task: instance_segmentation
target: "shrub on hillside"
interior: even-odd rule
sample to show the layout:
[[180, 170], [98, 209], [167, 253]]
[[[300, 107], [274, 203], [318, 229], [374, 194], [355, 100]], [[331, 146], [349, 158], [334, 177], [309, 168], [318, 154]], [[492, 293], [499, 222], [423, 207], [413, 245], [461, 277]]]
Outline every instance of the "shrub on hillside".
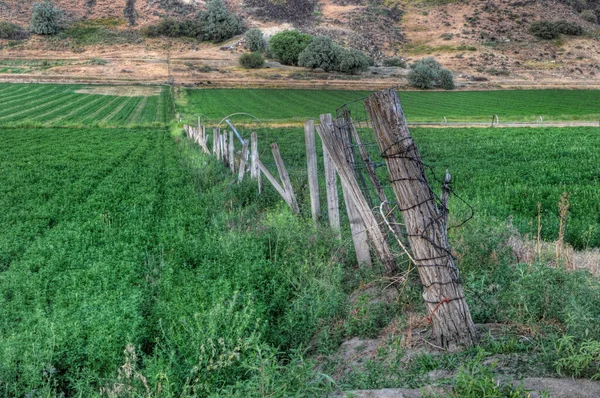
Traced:
[[398, 67], [405, 68], [406, 66], [406, 62], [403, 58], [399, 57], [391, 57], [389, 58], [385, 58], [383, 61], [383, 65], [387, 67]]
[[270, 53], [280, 60], [283, 64], [290, 65], [298, 65], [298, 58], [300, 54], [311, 42], [313, 38], [309, 35], [301, 33], [295, 30], [289, 30], [274, 35], [269, 42], [269, 49]]
[[37, 34], [48, 35], [57, 34], [60, 30], [60, 24], [63, 12], [50, 1], [48, 0], [34, 5], [30, 23], [30, 31]]
[[410, 66], [411, 69], [407, 75], [407, 79], [410, 86], [421, 89], [430, 89], [436, 87], [440, 87], [448, 90], [454, 88], [453, 75], [448, 69], [442, 69], [440, 64], [433, 57], [428, 57], [420, 60]]
[[235, 14], [228, 11], [222, 0], [208, 0], [206, 4], [207, 11], [200, 11], [197, 15], [196, 21], [199, 26], [199, 39], [206, 41], [221, 42], [229, 39], [243, 31], [243, 26], [239, 17]]
[[566, 21], [552, 21], [543, 20], [534, 22], [530, 26], [530, 33], [537, 37], [548, 40], [555, 39], [561, 34], [576, 36], [582, 35], [584, 32], [583, 28], [577, 24]]
[[29, 33], [25, 30], [19, 26], [6, 21], [0, 21], [0, 39], [17, 40], [21, 40], [29, 38]]
[[266, 43], [261, 30], [256, 28], [248, 30], [245, 34], [246, 48], [253, 52], [259, 52], [264, 50], [266, 46]]
[[246, 0], [245, 2], [246, 6], [250, 13], [264, 19], [293, 22], [302, 22], [313, 18], [315, 8], [316, 0], [289, 0], [283, 1], [261, 0]]
[[124, 10], [124, 15], [126, 19], [127, 19], [130, 26], [135, 26], [136, 22], [137, 13], [135, 9], [135, 0], [127, 0], [126, 3]]
[[585, 21], [596, 24], [599, 21], [595, 11], [591, 10], [585, 10], [581, 12], [580, 15]]
[[239, 65], [247, 69], [261, 68], [264, 64], [264, 59], [262, 55], [258, 52], [254, 52], [250, 53], [245, 53], [240, 56], [239, 61]]
[[354, 49], [341, 49], [339, 56], [339, 65], [337, 69], [338, 71], [346, 73], [355, 74], [367, 70], [370, 65], [370, 59], [361, 51]]
[[320, 68], [326, 71], [337, 70], [339, 66], [342, 48], [334, 43], [330, 37], [326, 36], [316, 36], [311, 42], [298, 56], [298, 65], [311, 68]]

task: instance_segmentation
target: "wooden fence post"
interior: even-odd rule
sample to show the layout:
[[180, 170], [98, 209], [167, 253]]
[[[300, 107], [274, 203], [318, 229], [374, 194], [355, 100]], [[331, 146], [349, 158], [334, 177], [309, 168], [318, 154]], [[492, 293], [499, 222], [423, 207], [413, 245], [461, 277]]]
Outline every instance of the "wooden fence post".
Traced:
[[232, 174], [235, 174], [235, 151], [233, 135], [233, 131], [229, 131], [229, 149], [228, 153], [229, 167], [231, 171]]
[[432, 333], [435, 344], [443, 348], [452, 349], [458, 346], [471, 346], [477, 341], [477, 335], [465, 297], [458, 270], [455, 264], [447, 238], [444, 211], [437, 206], [433, 192], [427, 181], [425, 170], [417, 147], [411, 137], [399, 99], [395, 91], [388, 89], [373, 94], [366, 99], [365, 103], [379, 148], [384, 157], [396, 196], [401, 208], [415, 264], [418, 269], [423, 289], [423, 296], [433, 327]]
[[351, 199], [350, 187], [342, 181], [342, 191], [350, 226], [354, 248], [358, 265], [361, 266], [372, 267], [372, 262], [368, 242], [368, 238], [366, 228], [359, 211], [357, 207]]
[[218, 133], [216, 128], [214, 128], [213, 131], [213, 143], [212, 141], [213, 147], [213, 155], [214, 153], [217, 157], [218, 158], [217, 148], [218, 138]]
[[222, 144], [222, 149], [221, 147], [222, 153], [222, 159], [225, 166], [228, 167], [228, 140], [227, 131], [224, 131], [222, 135], [223, 139]]
[[333, 161], [340, 177], [348, 202], [353, 202], [366, 228], [374, 249], [378, 257], [385, 267], [388, 274], [392, 274], [396, 268], [395, 260], [384, 236], [373, 213], [360, 189], [352, 166], [348, 161], [346, 152], [348, 143], [333, 124], [321, 124], [317, 130]]
[[248, 154], [248, 142], [246, 139], [244, 142], [240, 160], [238, 175], [238, 182], [242, 181], [244, 177], [246, 167]]
[[291, 207], [294, 212], [298, 213], [299, 209], [294, 193], [288, 173], [286, 169], [282, 158], [279, 151], [278, 146], [276, 143], [271, 144], [272, 151], [279, 174], [281, 180], [284, 188], [289, 197]]
[[315, 139], [314, 120], [309, 120], [305, 122], [304, 128], [305, 134], [306, 153], [308, 177], [309, 188], [311, 204], [311, 210], [313, 221], [317, 223], [320, 213], [319, 186], [318, 181], [317, 157]]
[[[335, 167], [328, 152], [326, 145], [322, 143], [323, 151], [323, 156], [326, 187], [327, 204], [328, 216], [330, 228], [334, 231], [339, 239], [341, 239], [341, 233], [339, 213], [339, 202], [337, 184], [337, 179]], [[330, 114], [322, 114], [320, 117], [321, 125], [332, 125], [332, 118]]]

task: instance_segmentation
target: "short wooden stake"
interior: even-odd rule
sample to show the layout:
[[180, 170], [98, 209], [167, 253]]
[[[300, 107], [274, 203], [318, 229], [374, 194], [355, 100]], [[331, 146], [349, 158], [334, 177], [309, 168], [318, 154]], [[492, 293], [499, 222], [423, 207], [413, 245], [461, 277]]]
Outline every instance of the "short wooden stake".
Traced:
[[309, 189], [311, 202], [311, 210], [313, 221], [317, 223], [320, 213], [319, 188], [318, 183], [317, 157], [315, 139], [314, 120], [309, 120], [305, 122], [304, 129], [305, 133], [306, 153]]

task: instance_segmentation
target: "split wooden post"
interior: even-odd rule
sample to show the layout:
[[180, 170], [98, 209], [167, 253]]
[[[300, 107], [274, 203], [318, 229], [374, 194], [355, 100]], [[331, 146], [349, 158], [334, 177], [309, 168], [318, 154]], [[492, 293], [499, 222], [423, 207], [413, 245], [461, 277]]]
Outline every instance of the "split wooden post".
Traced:
[[307, 165], [309, 189], [310, 194], [312, 218], [315, 224], [317, 223], [320, 215], [320, 210], [319, 189], [318, 180], [317, 157], [315, 139], [315, 134], [314, 121], [311, 120], [306, 121], [304, 126], [306, 150]]
[[246, 139], [243, 144], [243, 147], [239, 166], [238, 177], [238, 182], [241, 182], [244, 178], [247, 161], [248, 153], [248, 142]]
[[222, 159], [225, 166], [228, 167], [229, 162], [228, 161], [228, 142], [227, 131], [223, 131], [225, 132], [222, 135], [223, 139], [222, 146]]
[[258, 146], [257, 133], [252, 131], [251, 138], [251, 166], [250, 171], [251, 179], [258, 179], [258, 188], [259, 194], [262, 193], [262, 182], [261, 175], [258, 164], [259, 159]]
[[[328, 152], [326, 145], [323, 142], [323, 153], [324, 169], [326, 185], [327, 206], [329, 223], [330, 227], [336, 234], [339, 240], [341, 238], [341, 233], [339, 211], [339, 202], [337, 184], [337, 179], [335, 167]], [[322, 114], [320, 117], [321, 125], [332, 125], [332, 118], [330, 114]]]
[[229, 167], [231, 171], [232, 174], [235, 174], [235, 156], [234, 158], [235, 153], [235, 149], [233, 135], [233, 131], [229, 131], [229, 146], [228, 155]]
[[326, 147], [342, 181], [342, 186], [346, 195], [347, 201], [353, 203], [365, 226], [369, 237], [377, 256], [385, 267], [388, 274], [393, 274], [396, 268], [395, 259], [379, 226], [376, 218], [373, 213], [360, 189], [359, 185], [356, 179], [353, 167], [348, 161], [346, 153], [347, 140], [344, 140], [339, 131], [331, 124], [321, 124], [317, 129], [322, 141]]
[[213, 131], [213, 155], [214, 153], [217, 157], [218, 159], [218, 149], [217, 151], [218, 145], [217, 147], [218, 139], [218, 132], [216, 128], [214, 128]]
[[411, 136], [397, 93], [393, 90], [388, 89], [373, 94], [366, 99], [365, 103], [380, 151], [384, 156], [394, 191], [401, 208], [407, 230], [408, 238], [423, 287], [423, 297], [433, 326], [432, 335], [435, 344], [446, 349], [452, 349], [462, 346], [470, 346], [476, 343], [477, 335], [465, 297], [463, 289], [447, 238], [444, 211], [437, 206], [433, 192], [428, 183], [426, 173], [418, 149]]
[[294, 212], [299, 213], [299, 209], [290, 180], [289, 175], [286, 169], [282, 158], [279, 151], [278, 146], [275, 142], [271, 146], [272, 151], [279, 174], [281, 180], [284, 188], [289, 197], [290, 206]]

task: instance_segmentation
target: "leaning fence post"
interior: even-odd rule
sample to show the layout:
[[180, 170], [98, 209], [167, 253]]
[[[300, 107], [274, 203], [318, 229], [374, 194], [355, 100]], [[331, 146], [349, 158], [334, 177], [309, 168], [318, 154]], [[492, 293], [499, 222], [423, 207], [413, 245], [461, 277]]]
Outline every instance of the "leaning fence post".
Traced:
[[473, 345], [478, 338], [465, 297], [464, 291], [446, 234], [445, 210], [438, 207], [427, 177], [418, 149], [411, 136], [397, 93], [393, 90], [388, 89], [373, 94], [366, 99], [365, 103], [379, 148], [384, 157], [396, 196], [402, 212], [407, 231], [408, 238], [423, 287], [423, 296], [433, 327], [432, 334], [436, 344], [444, 348]]
[[[339, 213], [339, 202], [337, 186], [337, 179], [335, 167], [328, 152], [327, 148], [324, 142], [322, 143], [323, 151], [323, 156], [326, 187], [327, 204], [329, 224], [331, 229], [336, 233], [338, 239], [341, 239], [341, 233]], [[332, 125], [332, 119], [331, 114], [322, 114], [320, 117], [321, 125]]]
[[373, 266], [369, 248], [366, 228], [359, 211], [357, 207], [351, 198], [350, 187], [342, 181], [342, 191], [350, 226], [354, 248], [358, 265], [369, 267]]
[[311, 210], [313, 221], [317, 223], [320, 213], [320, 208], [319, 193], [318, 178], [317, 159], [315, 139], [314, 120], [309, 120], [305, 122], [304, 129], [305, 133], [306, 155], [307, 163], [308, 179], [311, 204]]
[[288, 173], [286, 169], [282, 158], [279, 151], [278, 146], [276, 143], [271, 144], [272, 151], [279, 174], [281, 180], [283, 184], [285, 191], [289, 196], [291, 209], [298, 213], [299, 209], [294, 193]]

